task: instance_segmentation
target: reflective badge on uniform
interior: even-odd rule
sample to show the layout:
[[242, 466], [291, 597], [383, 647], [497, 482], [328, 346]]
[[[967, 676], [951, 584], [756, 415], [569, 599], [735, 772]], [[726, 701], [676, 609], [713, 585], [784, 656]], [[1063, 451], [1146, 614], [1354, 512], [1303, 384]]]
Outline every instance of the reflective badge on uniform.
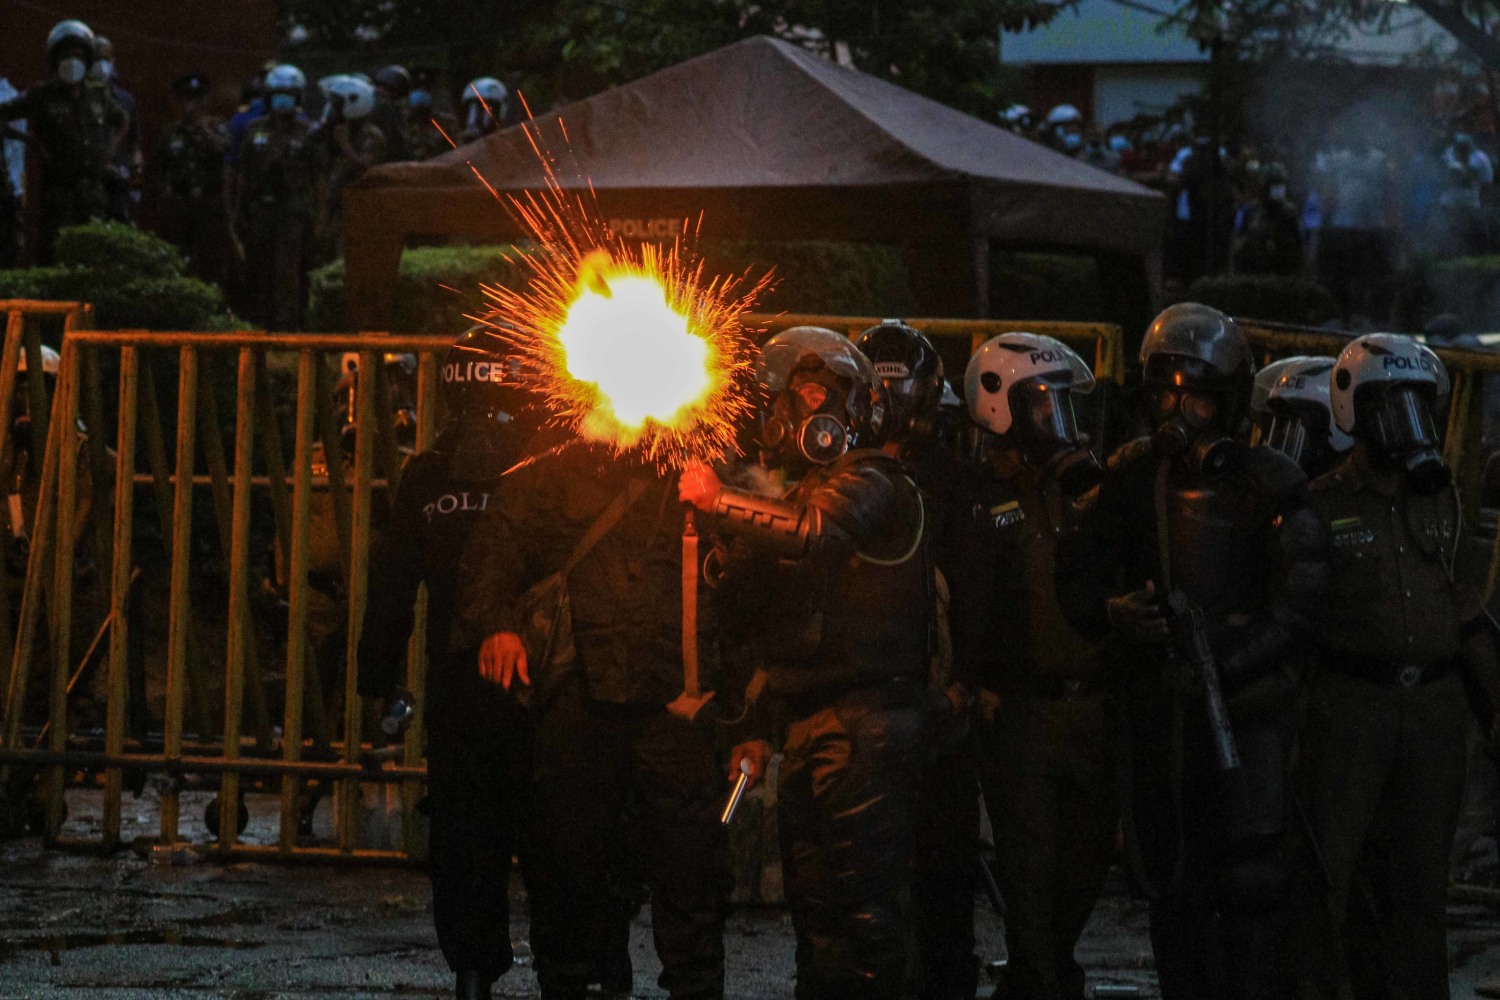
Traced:
[[1025, 520], [1025, 514], [1018, 501], [1015, 500], [988, 508], [987, 515], [992, 521], [995, 527], [1002, 528], [1011, 526], [1020, 523]]
[[1364, 526], [1359, 515], [1333, 520], [1330, 525], [1333, 536], [1333, 542], [1336, 547], [1344, 548], [1361, 546], [1372, 542], [1376, 539], [1374, 533]]

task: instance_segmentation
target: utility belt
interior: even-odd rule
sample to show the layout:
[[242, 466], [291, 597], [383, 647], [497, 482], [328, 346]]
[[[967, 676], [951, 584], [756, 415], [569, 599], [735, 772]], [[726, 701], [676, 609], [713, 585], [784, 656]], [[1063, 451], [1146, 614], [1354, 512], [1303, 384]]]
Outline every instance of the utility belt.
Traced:
[[1397, 661], [1334, 650], [1326, 650], [1321, 657], [1321, 666], [1330, 672], [1352, 677], [1372, 683], [1413, 688], [1441, 680], [1454, 672], [1456, 664], [1452, 657], [1424, 664]]

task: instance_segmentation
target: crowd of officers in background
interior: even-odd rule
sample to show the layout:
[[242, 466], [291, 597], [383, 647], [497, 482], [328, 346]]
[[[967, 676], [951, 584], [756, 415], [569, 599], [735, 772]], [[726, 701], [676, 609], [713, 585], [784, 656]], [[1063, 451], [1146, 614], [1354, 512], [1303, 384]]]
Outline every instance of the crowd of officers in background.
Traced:
[[[308, 272], [340, 255], [342, 190], [370, 167], [388, 161], [424, 159], [495, 131], [509, 120], [510, 102], [506, 86], [493, 76], [471, 80], [461, 96], [462, 121], [434, 106], [435, 72], [390, 65], [369, 76], [360, 73], [328, 75], [311, 86], [300, 68], [273, 64], [244, 84], [239, 108], [227, 121], [207, 105], [212, 83], [203, 73], [189, 73], [174, 81], [178, 115], [165, 130], [158, 151], [143, 150], [135, 99], [121, 81], [110, 41], [75, 19], [56, 24], [46, 39], [50, 76], [0, 106], [0, 151], [19, 141], [37, 162], [38, 189], [26, 195], [40, 199], [35, 262], [49, 264], [60, 228], [99, 219], [134, 223], [144, 187], [155, 187], [159, 233], [182, 250], [194, 275], [225, 288], [236, 311], [271, 330], [299, 330], [306, 305]], [[0, 165], [0, 268], [16, 265], [24, 231], [19, 163]]]
[[[669, 470], [547, 426], [504, 334], [481, 325], [458, 339], [441, 369], [450, 422], [400, 479], [390, 531], [375, 551], [360, 656], [360, 691], [402, 717], [412, 701], [399, 687], [420, 584], [426, 583], [431, 866], [437, 933], [461, 998], [485, 997], [511, 963], [507, 886], [513, 853], [526, 881], [536, 971], [545, 1000], [630, 992], [629, 920], [648, 884], [661, 987], [675, 1000], [724, 997], [724, 925], [731, 885], [724, 808], [732, 780], [761, 781], [778, 749], [776, 801], [782, 876], [793, 922], [798, 1000], [972, 1000], [980, 986], [974, 931], [982, 797], [994, 830], [994, 879], [1004, 901], [1008, 959], [995, 997], [1082, 1000], [1086, 978], [1074, 952], [1123, 840], [1129, 878], [1147, 900], [1160, 992], [1169, 1000], [1351, 996], [1447, 997], [1445, 897], [1470, 738], [1493, 737], [1500, 689], [1493, 620], [1454, 569], [1464, 521], [1436, 428], [1450, 388], [1443, 363], [1412, 337], [1367, 334], [1334, 358], [1290, 357], [1261, 369], [1233, 319], [1188, 302], [1165, 310], [1144, 334], [1139, 388], [1126, 397], [1135, 437], [1101, 462], [1080, 426], [1095, 379], [1080, 355], [1050, 336], [1007, 332], [976, 350], [956, 392], [931, 341], [894, 319], [857, 338], [803, 326], [770, 337], [757, 356], [760, 407], [741, 460]], [[684, 650], [683, 587], [696, 587], [697, 645]], [[684, 574], [684, 526], [699, 536], [697, 573]], [[686, 658], [697, 660], [702, 692], [685, 683]]]
[[1478, 131], [1485, 119], [1439, 88], [1432, 120], [1403, 120], [1401, 128], [1387, 130], [1352, 117], [1331, 122], [1314, 143], [1292, 149], [1293, 132], [1279, 143], [1259, 142], [1237, 135], [1222, 136], [1216, 154], [1212, 135], [1185, 105], [1108, 124], [1090, 121], [1072, 104], [1058, 104], [1042, 114], [1016, 103], [1001, 114], [1004, 127], [1086, 163], [1163, 191], [1168, 215], [1164, 267], [1168, 282], [1184, 291], [1199, 277], [1220, 274], [1307, 276], [1329, 288], [1343, 309], [1341, 329], [1353, 328], [1356, 321], [1387, 329], [1394, 303], [1391, 278], [1412, 261], [1488, 253], [1498, 240], [1493, 216], [1495, 135]]

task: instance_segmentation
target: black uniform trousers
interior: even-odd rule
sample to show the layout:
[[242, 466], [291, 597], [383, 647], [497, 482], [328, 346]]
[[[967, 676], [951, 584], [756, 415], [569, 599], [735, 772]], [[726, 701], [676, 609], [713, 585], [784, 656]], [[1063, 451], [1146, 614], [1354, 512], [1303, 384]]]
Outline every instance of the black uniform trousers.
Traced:
[[979, 961], [975, 948], [974, 914], [979, 842], [981, 833], [979, 769], [977, 739], [966, 720], [946, 719], [946, 723], [963, 728], [961, 733], [934, 732], [920, 780], [915, 819], [912, 885], [915, 933], [919, 960], [917, 1000], [973, 1000], [978, 987]]
[[916, 961], [910, 882], [915, 807], [922, 762], [924, 718], [920, 700], [926, 685], [916, 681], [896, 681], [851, 689], [825, 698], [799, 697], [787, 704], [790, 722], [778, 782], [778, 816], [784, 883], [796, 935], [796, 1000], [894, 1000], [907, 996], [914, 984]]
[[1171, 695], [1154, 705], [1132, 702], [1127, 840], [1152, 893], [1149, 927], [1164, 1000], [1281, 1000], [1288, 995], [1286, 943], [1290, 858], [1288, 850], [1289, 772], [1296, 729], [1295, 706], [1284, 696], [1250, 714], [1239, 714], [1231, 701], [1231, 720], [1241, 765], [1235, 780], [1227, 781], [1218, 770], [1201, 703], [1189, 694], [1178, 740], [1172, 711], [1160, 711]]
[[1431, 1000], [1449, 997], [1446, 910], [1448, 861], [1462, 798], [1466, 764], [1465, 730], [1469, 711], [1460, 677], [1455, 673], [1411, 688], [1326, 671], [1313, 686], [1306, 712], [1297, 778], [1327, 878], [1311, 851], [1295, 911], [1294, 963], [1297, 997], [1338, 997], [1348, 973], [1340, 944], [1340, 932], [1356, 872], [1369, 845], [1393, 861], [1381, 875], [1384, 903], [1378, 927], [1387, 978], [1385, 993], [1395, 1000]]
[[1107, 714], [1103, 696], [1095, 690], [1054, 698], [1018, 693], [1002, 695], [994, 722], [984, 733], [984, 794], [994, 832], [997, 880], [1008, 907], [1005, 926], [1008, 962], [999, 996], [1016, 1000], [1082, 1000], [1086, 977], [1075, 957], [1076, 945], [1092, 913], [1113, 861], [1118, 813], [1117, 780], [1109, 749]]
[[611, 876], [621, 867], [612, 855], [631, 848], [621, 842], [622, 816], [631, 798], [651, 891], [653, 934], [663, 968], [658, 984], [674, 998], [722, 998], [724, 985], [724, 928], [731, 882], [726, 835], [718, 814], [729, 785], [710, 731], [672, 716], [662, 707], [593, 702], [569, 683], [543, 709], [536, 723], [535, 764], [538, 821], [531, 886], [532, 939], [539, 981], [545, 998], [579, 998], [596, 975], [601, 946], [618, 926], [618, 893], [611, 889]]
[[[479, 971], [497, 978], [513, 965], [508, 911], [512, 856], [527, 860], [529, 819], [532, 795], [530, 787], [530, 722], [526, 710], [509, 698], [480, 691], [467, 699], [439, 688], [432, 691], [428, 719], [428, 761], [429, 873], [432, 885], [434, 920], [441, 950], [451, 969]], [[471, 671], [476, 653], [468, 652], [448, 671], [435, 672], [432, 680], [440, 685], [442, 675], [455, 676]]]

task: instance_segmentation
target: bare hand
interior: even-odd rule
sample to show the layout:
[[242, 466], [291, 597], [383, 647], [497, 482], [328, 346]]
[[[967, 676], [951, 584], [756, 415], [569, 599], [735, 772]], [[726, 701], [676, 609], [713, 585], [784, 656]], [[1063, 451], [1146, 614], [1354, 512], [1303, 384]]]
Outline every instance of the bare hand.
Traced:
[[495, 633], [485, 639], [480, 648], [479, 663], [481, 676], [487, 681], [501, 685], [504, 689], [509, 690], [516, 679], [523, 685], [531, 685], [525, 649], [519, 636], [510, 632]]
[[749, 764], [745, 772], [748, 778], [747, 789], [755, 787], [763, 776], [772, 755], [772, 748], [767, 740], [752, 740], [739, 744], [732, 749], [730, 756], [730, 779], [737, 781], [742, 771], [742, 762]]
[[682, 471], [679, 480], [679, 500], [705, 512], [711, 512], [723, 488], [721, 480], [710, 466], [695, 459], [687, 462]]

